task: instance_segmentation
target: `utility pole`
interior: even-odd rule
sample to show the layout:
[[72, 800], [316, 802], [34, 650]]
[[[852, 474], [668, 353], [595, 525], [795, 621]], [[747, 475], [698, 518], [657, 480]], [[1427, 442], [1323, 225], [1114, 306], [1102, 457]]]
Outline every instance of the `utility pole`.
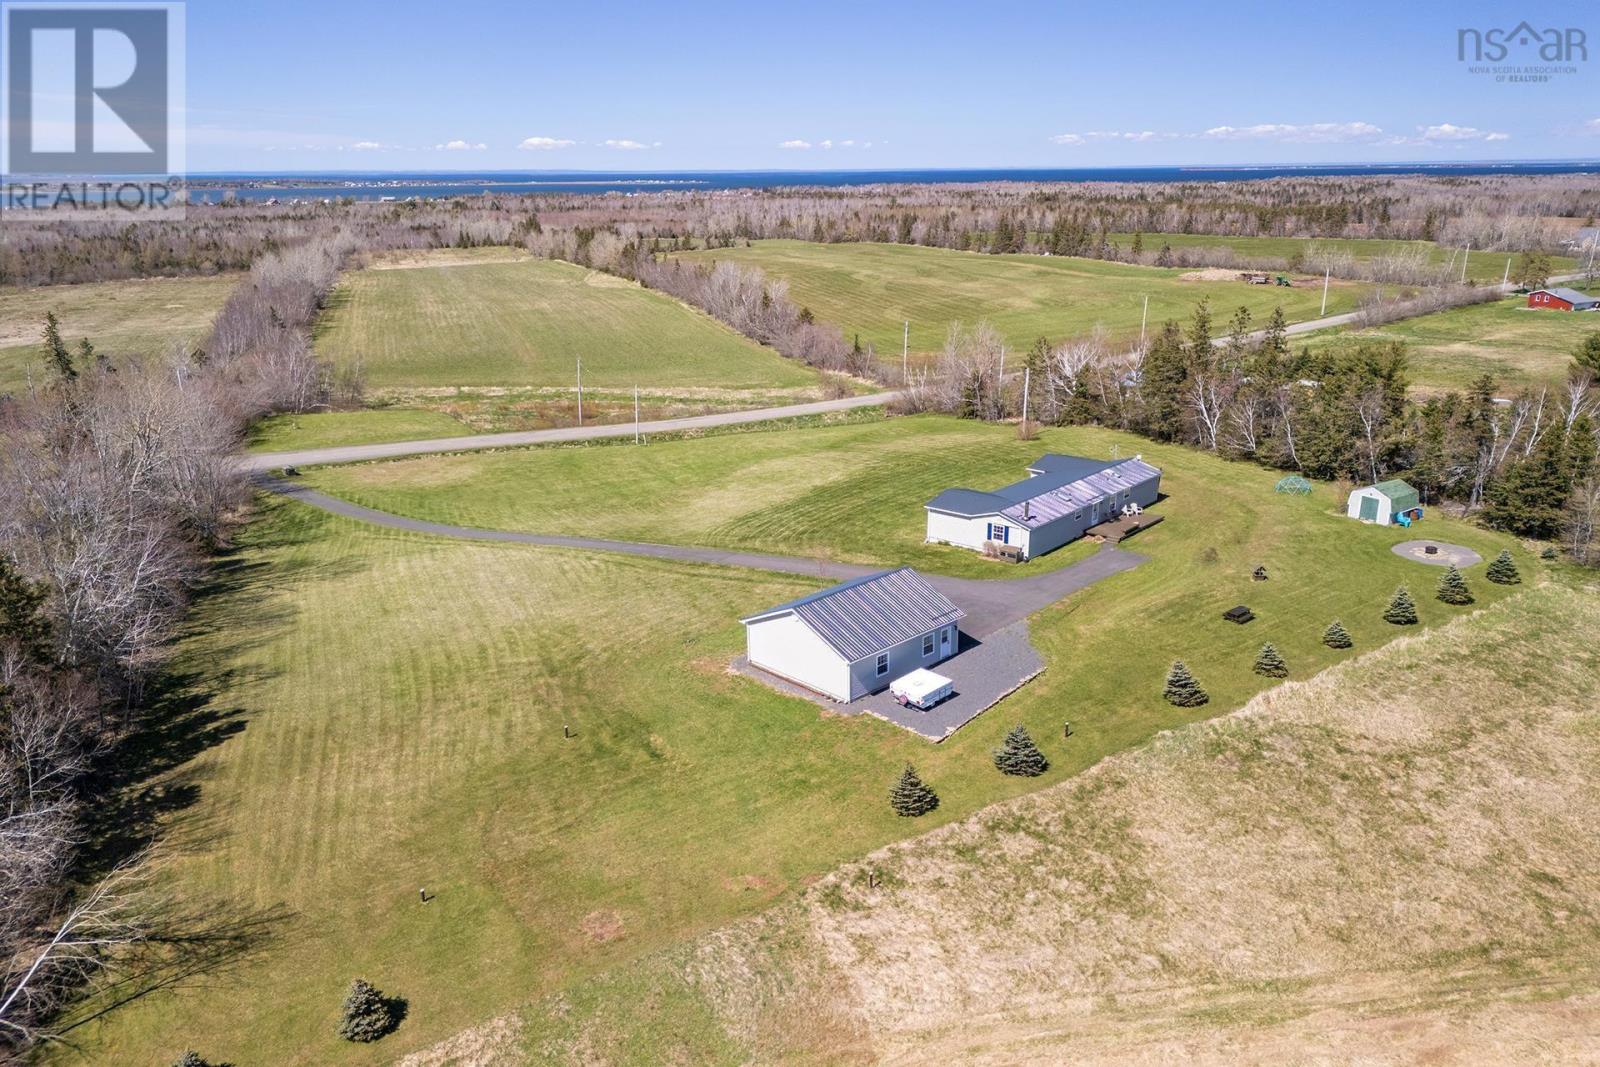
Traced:
[[635, 444], [640, 444], [640, 415], [639, 390], [636, 384], [634, 392], [635, 424]]
[[1146, 329], [1148, 317], [1148, 305], [1149, 299], [1147, 294], [1143, 299], [1143, 312], [1141, 322], [1140, 349], [1142, 352], [1145, 347], [1146, 335]]
[[1325, 269], [1325, 283], [1322, 298], [1321, 311], [1319, 317], [1325, 317], [1331, 276], [1331, 266]]
[[1463, 263], [1461, 280], [1464, 284], [1467, 278], [1468, 265], [1470, 257], [1470, 241], [1468, 241], [1464, 249], [1463, 256]]
[[577, 417], [578, 425], [581, 427], [583, 423], [583, 394], [581, 374], [581, 357], [577, 359]]
[[903, 340], [902, 383], [905, 384], [908, 380], [908, 362], [909, 340], [909, 320], [906, 320], [904, 324]]
[[1505, 271], [1503, 276], [1502, 287], [1509, 285], [1509, 273], [1512, 263], [1512, 257], [1508, 256], [1506, 263]]

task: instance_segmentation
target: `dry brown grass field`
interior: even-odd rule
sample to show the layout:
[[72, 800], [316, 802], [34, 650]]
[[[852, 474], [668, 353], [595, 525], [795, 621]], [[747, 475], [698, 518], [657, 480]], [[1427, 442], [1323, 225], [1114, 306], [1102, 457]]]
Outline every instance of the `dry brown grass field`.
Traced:
[[421, 1065], [558, 1062], [1483, 1064], [1590, 1063], [1600, 1058], [1600, 775], [1600, 598], [1551, 581], [1480, 612], [1260, 695], [1234, 715], [1181, 727], [1043, 792], [1008, 801], [840, 868], [791, 903], [530, 1006], [406, 1062]]

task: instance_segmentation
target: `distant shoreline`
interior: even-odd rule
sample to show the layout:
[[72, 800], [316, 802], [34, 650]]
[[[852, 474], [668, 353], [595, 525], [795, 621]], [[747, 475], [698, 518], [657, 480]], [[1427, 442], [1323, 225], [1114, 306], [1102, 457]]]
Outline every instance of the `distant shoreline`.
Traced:
[[216, 200], [229, 193], [240, 199], [351, 197], [357, 199], [440, 197], [518, 192], [583, 194], [859, 186], [894, 184], [963, 184], [1005, 182], [1056, 183], [1118, 182], [1253, 181], [1273, 178], [1423, 176], [1447, 174], [1453, 176], [1600, 174], [1600, 160], [1556, 160], [1552, 161], [1315, 164], [1279, 165], [1198, 165], [1146, 167], [1052, 168], [946, 168], [851, 170], [557, 171], [477, 171], [209, 172], [189, 175], [188, 185], [197, 200]]

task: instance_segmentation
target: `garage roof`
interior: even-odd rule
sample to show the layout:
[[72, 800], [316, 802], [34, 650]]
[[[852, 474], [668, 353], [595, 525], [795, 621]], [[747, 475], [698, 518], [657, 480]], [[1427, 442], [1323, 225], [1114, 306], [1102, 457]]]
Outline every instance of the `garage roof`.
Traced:
[[800, 618], [840, 656], [852, 663], [877, 655], [897, 645], [964, 618], [965, 612], [908, 567], [864, 576], [778, 606], [740, 621], [747, 625], [791, 612]]

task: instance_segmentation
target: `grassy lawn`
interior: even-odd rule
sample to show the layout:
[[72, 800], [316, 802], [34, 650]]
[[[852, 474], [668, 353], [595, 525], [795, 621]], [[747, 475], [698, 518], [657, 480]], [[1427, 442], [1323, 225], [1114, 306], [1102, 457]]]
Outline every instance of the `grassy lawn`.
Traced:
[[[1158, 252], [1164, 242], [1176, 250], [1190, 248], [1230, 248], [1241, 257], [1259, 256], [1264, 260], [1288, 260], [1298, 252], [1309, 254], [1314, 248], [1346, 253], [1359, 262], [1383, 256], [1424, 250], [1432, 263], [1442, 264], [1454, 261], [1459, 270], [1460, 248], [1450, 249], [1432, 242], [1390, 239], [1269, 237], [1241, 237], [1172, 233], [1143, 233], [1143, 249], [1147, 252]], [[1485, 283], [1497, 281], [1503, 276], [1507, 253], [1472, 251], [1469, 255], [1468, 276]], [[1551, 261], [1557, 274], [1577, 267], [1576, 261], [1570, 257], [1552, 256]], [[1123, 249], [1130, 248], [1134, 234], [1124, 233], [1110, 235]]]
[[[1342, 617], [1362, 653], [1406, 631], [1380, 621], [1390, 591], [1408, 581], [1428, 626], [1463, 613], [1430, 598], [1437, 572], [1388, 551], [1403, 534], [1343, 520], [1328, 486], [1307, 499], [1273, 494], [1276, 473], [1096, 430], [1049, 431], [1038, 444], [1016, 443], [1011, 429], [926, 417], [646, 446], [531, 451], [319, 471], [318, 483], [394, 510], [502, 525], [856, 555], [890, 561], [920, 540], [925, 486], [1009, 481], [1041, 450], [1144, 453], [1166, 469], [1166, 521], [1133, 544], [1152, 561], [1039, 613], [1033, 632], [1050, 668], [1000, 707], [937, 747], [877, 721], [828, 715], [726, 671], [743, 642], [737, 617], [817, 586], [798, 577], [521, 546], [443, 541], [366, 527], [276, 500], [247, 532], [224, 586], [203, 599], [181, 661], [200, 711], [236, 722], [190, 762], [128, 788], [138, 796], [188, 797], [166, 817], [172, 881], [186, 899], [229, 909], [288, 908], [279, 936], [224, 974], [147, 995], [72, 1033], [87, 1054], [107, 1062], [164, 1063], [190, 1045], [216, 1061], [313, 1065], [385, 1063], [513, 1006], [760, 909], [844, 860], [1005, 798], [1060, 781], [1169, 727], [1231, 710], [1268, 685], [1249, 669], [1260, 642], [1275, 641], [1298, 679], [1344, 658], [1317, 640], [1329, 619]], [[334, 1037], [340, 995], [356, 974], [411, 1002], [401, 1031], [374, 1048], [344, 1045]], [[1001, 778], [988, 753], [1017, 721], [1046, 743], [1054, 766], [1037, 781]], [[943, 799], [936, 815], [913, 822], [892, 815], [883, 794], [904, 761], [913, 759]], [[1166, 664], [1182, 655], [1213, 696], [1209, 707], [1179, 712], [1158, 696]], [[1466, 526], [1431, 519], [1424, 532], [1493, 553], [1506, 541]], [[1217, 613], [1245, 601], [1260, 615], [1248, 628], [1222, 623]], [[1475, 567], [1467, 575], [1482, 605], [1505, 595]], [[1273, 574], [1266, 584], [1248, 578], [1257, 563]]]
[[415, 259], [402, 269], [367, 269], [349, 273], [337, 289], [315, 332], [318, 354], [342, 362], [360, 359], [369, 385], [378, 389], [407, 386], [572, 386], [578, 358], [583, 362], [585, 384], [599, 387], [807, 388], [816, 385], [815, 373], [747, 340], [684, 304], [619, 279], [561, 262], [486, 255], [465, 259], [451, 252], [435, 267]]
[[472, 427], [443, 412], [409, 408], [381, 409], [282, 415], [262, 420], [252, 429], [248, 450], [268, 452], [462, 436], [475, 432]]
[[1464, 390], [1483, 373], [1493, 376], [1504, 395], [1524, 387], [1559, 383], [1564, 380], [1574, 351], [1587, 334], [1600, 331], [1600, 314], [1570, 313], [1527, 309], [1525, 295], [1492, 303], [1452, 309], [1367, 330], [1321, 332], [1295, 342], [1317, 348], [1345, 346], [1367, 339], [1402, 341], [1409, 347], [1413, 382], [1424, 391]]
[[851, 863], [764, 914], [605, 974], [460, 1035], [497, 1062], [564, 1063], [1322, 1063], [1337, 1031], [1341, 1063], [1590, 1063], [1597, 1053], [1595, 988], [1600, 930], [1593, 875], [1600, 853], [1591, 825], [1600, 742], [1600, 600], [1574, 582], [1529, 583], [1517, 596], [1253, 701], [1247, 714], [1181, 727], [1058, 785]]
[[[1150, 297], [1149, 320], [1152, 330], [1168, 318], [1186, 319], [1200, 300], [1209, 296], [1220, 334], [1229, 314], [1244, 305], [1261, 321], [1280, 305], [1290, 322], [1314, 318], [1320, 309], [1321, 289], [1250, 286], [1242, 282], [1184, 280], [1181, 271], [1063, 257], [985, 255], [914, 246], [854, 243], [829, 245], [777, 240], [755, 242], [752, 246], [680, 254], [695, 262], [726, 260], [753, 265], [789, 282], [794, 300], [875, 348], [885, 360], [900, 357], [904, 321], [910, 320], [910, 349], [917, 354], [941, 351], [950, 323], [987, 320], [1017, 349], [1026, 349], [1041, 335], [1057, 340], [1088, 333], [1099, 324], [1119, 339], [1138, 338], [1144, 297]], [[1349, 283], [1334, 287], [1327, 307], [1330, 314], [1351, 310], [1364, 287]]]
[[37, 380], [42, 370], [41, 339], [46, 312], [55, 312], [61, 322], [62, 336], [75, 349], [80, 338], [88, 337], [99, 351], [111, 357], [158, 355], [173, 343], [192, 344], [200, 340], [240, 277], [233, 274], [204, 277], [146, 279], [22, 289], [0, 288], [0, 392], [26, 384], [30, 368]]

